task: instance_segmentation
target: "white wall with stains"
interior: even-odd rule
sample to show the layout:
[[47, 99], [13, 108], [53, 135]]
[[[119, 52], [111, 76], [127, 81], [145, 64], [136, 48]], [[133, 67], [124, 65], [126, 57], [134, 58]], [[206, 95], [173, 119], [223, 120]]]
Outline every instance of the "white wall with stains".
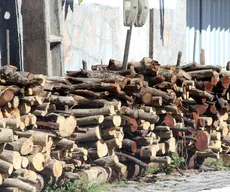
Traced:
[[[80, 7], [75, 0], [73, 13], [69, 7], [67, 16], [64, 22], [64, 43], [65, 65], [65, 70], [73, 70], [80, 69], [82, 59], [86, 60], [90, 66], [96, 64], [100, 64], [102, 59], [103, 64], [107, 64], [111, 58], [123, 61], [123, 57], [127, 28], [128, 27], [123, 26], [123, 0], [84, 0]], [[185, 45], [182, 41], [185, 39], [186, 17], [186, 8], [185, 4], [186, 0], [162, 0], [164, 3], [164, 31], [161, 33], [160, 24], [163, 20], [160, 19], [160, 0], [150, 0], [150, 8], [155, 8], [154, 15], [155, 18], [154, 23], [154, 58], [158, 60], [163, 64], [167, 64], [170, 62], [176, 62], [176, 56], [178, 51], [185, 51]], [[149, 19], [143, 28], [133, 28], [133, 32], [131, 42], [129, 61], [136, 61], [140, 60], [144, 57], [149, 56]], [[162, 33], [164, 37], [164, 42], [162, 43], [162, 37]], [[182, 6], [185, 9], [181, 9]]]

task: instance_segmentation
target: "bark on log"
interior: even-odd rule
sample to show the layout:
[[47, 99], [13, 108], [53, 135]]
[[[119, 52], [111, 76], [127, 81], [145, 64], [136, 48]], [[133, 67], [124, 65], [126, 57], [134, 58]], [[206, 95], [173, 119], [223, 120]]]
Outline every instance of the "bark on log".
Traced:
[[17, 151], [21, 153], [21, 155], [28, 155], [31, 151], [32, 153], [33, 147], [33, 141], [31, 139], [25, 138], [21, 138], [16, 141], [9, 143], [6, 144], [5, 149], [10, 150]]
[[1, 172], [6, 173], [10, 175], [13, 171], [13, 165], [10, 163], [6, 161], [0, 159], [0, 170]]
[[14, 137], [12, 129], [2, 128], [0, 128], [0, 143], [6, 143], [13, 142], [14, 138], [13, 135]]
[[0, 155], [0, 159], [12, 164], [15, 170], [16, 169], [20, 169], [21, 167], [21, 157], [19, 152], [15, 151], [3, 150], [3, 151]]
[[77, 125], [80, 126], [95, 125], [102, 124], [100, 123], [104, 122], [104, 116], [102, 115], [94, 115], [96, 116], [91, 116], [80, 118], [77, 119]]
[[91, 115], [91, 116], [96, 115], [110, 115], [115, 114], [114, 106], [105, 106], [105, 107], [97, 109], [94, 108], [90, 109], [72, 109], [71, 111], [74, 116], [79, 117], [85, 117]]
[[29, 163], [29, 167], [30, 165], [31, 170], [38, 171], [42, 171], [44, 169], [45, 163], [45, 157], [42, 153], [38, 153], [33, 155], [32, 155], [28, 157]]
[[7, 178], [9, 179], [5, 179], [1, 186], [4, 187], [14, 187], [18, 188], [23, 191], [28, 192], [36, 192], [36, 188], [33, 186], [27, 183], [15, 178]]

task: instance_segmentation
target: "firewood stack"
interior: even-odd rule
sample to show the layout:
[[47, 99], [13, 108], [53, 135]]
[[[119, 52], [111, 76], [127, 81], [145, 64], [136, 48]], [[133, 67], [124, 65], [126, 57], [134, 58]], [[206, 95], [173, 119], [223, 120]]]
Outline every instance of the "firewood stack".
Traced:
[[[229, 127], [230, 123], [229, 112], [229, 91], [230, 75], [229, 71], [222, 71], [220, 67], [206, 66], [194, 63], [182, 66], [161, 66], [158, 62], [145, 57], [142, 61], [130, 63], [127, 70], [123, 70], [120, 62], [111, 59], [108, 66], [100, 65], [92, 66], [92, 71], [83, 70], [79, 71], [68, 71], [65, 77], [48, 77], [27, 72], [18, 72], [15, 67], [8, 65], [0, 68], [0, 79], [1, 83], [0, 100], [1, 109], [0, 116], [0, 141], [1, 145], [0, 162], [0, 191], [40, 191], [48, 181], [61, 185], [70, 180], [74, 180], [86, 177], [90, 183], [101, 183], [113, 178], [120, 174], [129, 178], [135, 177], [141, 174], [143, 170], [147, 168], [149, 163], [170, 164], [172, 154], [176, 153], [180, 155], [187, 154], [189, 167], [194, 167], [197, 159], [201, 160], [207, 157], [219, 158], [220, 153], [228, 154], [230, 150], [230, 144]], [[81, 171], [75, 173], [76, 168]]]

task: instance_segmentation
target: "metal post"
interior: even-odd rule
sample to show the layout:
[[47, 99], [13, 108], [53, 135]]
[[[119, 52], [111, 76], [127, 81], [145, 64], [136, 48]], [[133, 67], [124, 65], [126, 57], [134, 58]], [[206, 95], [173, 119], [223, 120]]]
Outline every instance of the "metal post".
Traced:
[[10, 64], [10, 36], [9, 29], [7, 29], [6, 32], [6, 43], [7, 57], [7, 64]]
[[123, 61], [123, 70], [126, 70], [127, 68], [129, 54], [131, 39], [133, 25], [132, 23], [129, 30], [127, 30], [127, 33], [125, 47]]

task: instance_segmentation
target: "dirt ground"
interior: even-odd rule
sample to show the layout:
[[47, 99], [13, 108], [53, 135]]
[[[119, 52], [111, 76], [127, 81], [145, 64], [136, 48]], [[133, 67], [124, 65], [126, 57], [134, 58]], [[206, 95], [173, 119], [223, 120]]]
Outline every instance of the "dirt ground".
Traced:
[[[152, 175], [147, 178], [143, 178], [143, 181], [137, 182], [130, 182], [113, 187], [109, 192], [166, 192], [202, 192], [210, 191], [215, 192], [230, 192], [230, 171], [216, 171], [214, 172], [203, 172], [199, 173], [193, 172], [194, 173], [189, 172], [184, 174], [184, 176], [177, 174], [166, 176], [168, 175], [159, 175], [156, 177]], [[143, 182], [147, 180], [149, 182]]]

